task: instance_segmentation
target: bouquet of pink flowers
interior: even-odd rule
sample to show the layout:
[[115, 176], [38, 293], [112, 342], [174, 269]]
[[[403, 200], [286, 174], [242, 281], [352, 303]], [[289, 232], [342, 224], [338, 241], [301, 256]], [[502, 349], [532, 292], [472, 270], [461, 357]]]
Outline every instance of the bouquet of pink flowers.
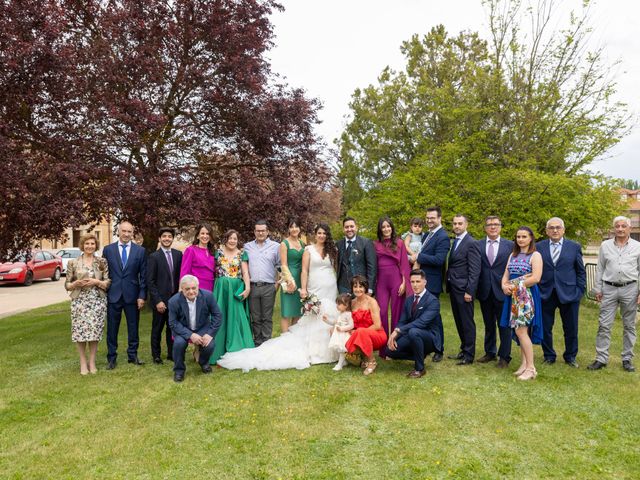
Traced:
[[321, 303], [317, 296], [314, 294], [310, 294], [303, 298], [302, 297], [303, 307], [303, 314], [312, 313], [316, 315], [320, 313]]

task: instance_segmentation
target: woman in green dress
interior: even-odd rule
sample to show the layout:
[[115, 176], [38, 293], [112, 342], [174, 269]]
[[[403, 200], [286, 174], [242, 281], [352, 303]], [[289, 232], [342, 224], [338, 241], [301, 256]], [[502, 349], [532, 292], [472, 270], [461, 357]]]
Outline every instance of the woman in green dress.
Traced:
[[214, 297], [222, 312], [222, 323], [216, 335], [214, 351], [210, 359], [210, 364], [215, 364], [220, 357], [226, 353], [254, 347], [249, 318], [249, 311], [246, 299], [250, 291], [250, 283], [248, 269], [248, 256], [241, 248], [238, 232], [234, 230], [228, 230], [221, 239], [221, 246], [215, 253], [216, 267], [216, 278], [214, 286]]
[[287, 332], [289, 327], [297, 321], [301, 315], [302, 305], [298, 289], [301, 285], [302, 257], [304, 251], [305, 245], [300, 238], [301, 229], [297, 220], [293, 219], [289, 219], [287, 223], [288, 235], [280, 244], [281, 273], [281, 284], [282, 288], [281, 295], [281, 333]]

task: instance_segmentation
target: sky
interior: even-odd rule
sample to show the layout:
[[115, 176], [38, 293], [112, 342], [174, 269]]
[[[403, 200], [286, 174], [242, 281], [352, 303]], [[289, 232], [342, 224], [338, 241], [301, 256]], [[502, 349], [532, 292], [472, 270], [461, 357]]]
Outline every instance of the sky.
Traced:
[[[400, 71], [404, 65], [404, 59], [400, 51], [400, 44], [415, 34], [424, 35], [435, 25], [443, 24], [449, 33], [454, 35], [463, 30], [477, 31], [488, 40], [487, 14], [480, 0], [280, 0], [286, 11], [274, 13], [271, 18], [274, 25], [275, 46], [268, 54], [274, 72], [284, 77], [291, 87], [300, 87], [306, 90], [308, 96], [319, 99], [323, 106], [317, 133], [330, 145], [340, 135], [348, 119], [350, 98], [355, 89], [374, 84], [381, 71], [387, 66]], [[637, 23], [640, 12], [640, 0], [601, 0], [591, 7], [591, 25], [594, 29], [592, 37], [594, 44], [603, 46], [608, 64], [621, 63], [610, 70], [618, 86], [616, 99], [627, 104], [632, 117], [630, 133], [608, 152], [607, 158], [594, 162], [588, 169], [613, 177], [640, 180], [640, 97], [637, 92], [640, 85], [640, 37], [637, 33]], [[561, 24], [569, 9], [580, 10], [582, 0], [560, 0], [562, 7], [557, 18]]]

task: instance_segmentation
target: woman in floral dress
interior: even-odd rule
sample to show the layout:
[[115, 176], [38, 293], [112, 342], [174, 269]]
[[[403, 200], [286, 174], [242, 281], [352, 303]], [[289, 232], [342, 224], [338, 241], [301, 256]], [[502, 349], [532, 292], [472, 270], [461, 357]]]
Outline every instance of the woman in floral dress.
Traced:
[[249, 310], [246, 300], [250, 291], [250, 283], [248, 269], [248, 256], [241, 248], [238, 232], [234, 230], [228, 230], [221, 239], [221, 246], [215, 254], [216, 266], [216, 277], [214, 289], [214, 297], [222, 312], [222, 322], [215, 338], [215, 348], [210, 360], [210, 364], [215, 364], [219, 358], [227, 352], [233, 352], [254, 346], [249, 320]]
[[[81, 256], [68, 262], [65, 287], [70, 292], [71, 300], [71, 315], [72, 341], [76, 343], [80, 359], [80, 374], [97, 373], [96, 358], [98, 343], [102, 338], [107, 311], [107, 300], [105, 292], [110, 284], [107, 261], [94, 255], [99, 246], [98, 238], [92, 234], [88, 234], [81, 237], [79, 247], [83, 252]], [[87, 360], [86, 350], [89, 346], [89, 359]]]
[[543, 263], [541, 255], [536, 250], [533, 231], [529, 227], [523, 226], [517, 230], [513, 252], [509, 258], [502, 280], [502, 288], [506, 297], [501, 319], [500, 326], [512, 328], [521, 349], [522, 362], [520, 367], [514, 374], [521, 380], [532, 380], [538, 375], [534, 365], [533, 344], [540, 344], [542, 337], [542, 317], [540, 293], [537, 285], [542, 275]]

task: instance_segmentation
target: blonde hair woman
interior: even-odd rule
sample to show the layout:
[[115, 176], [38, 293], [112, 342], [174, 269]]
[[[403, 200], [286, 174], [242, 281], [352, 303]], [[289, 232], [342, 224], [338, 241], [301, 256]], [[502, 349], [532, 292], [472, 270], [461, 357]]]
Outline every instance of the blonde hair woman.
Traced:
[[[71, 299], [71, 311], [72, 341], [76, 343], [80, 359], [80, 373], [84, 375], [98, 372], [95, 363], [98, 343], [102, 338], [107, 310], [107, 300], [105, 292], [109, 287], [110, 283], [107, 261], [95, 255], [100, 243], [94, 234], [86, 234], [80, 238], [79, 247], [83, 253], [77, 258], [69, 261], [67, 268], [65, 287], [70, 293]], [[88, 361], [86, 353], [87, 345], [89, 349], [89, 356]]]

